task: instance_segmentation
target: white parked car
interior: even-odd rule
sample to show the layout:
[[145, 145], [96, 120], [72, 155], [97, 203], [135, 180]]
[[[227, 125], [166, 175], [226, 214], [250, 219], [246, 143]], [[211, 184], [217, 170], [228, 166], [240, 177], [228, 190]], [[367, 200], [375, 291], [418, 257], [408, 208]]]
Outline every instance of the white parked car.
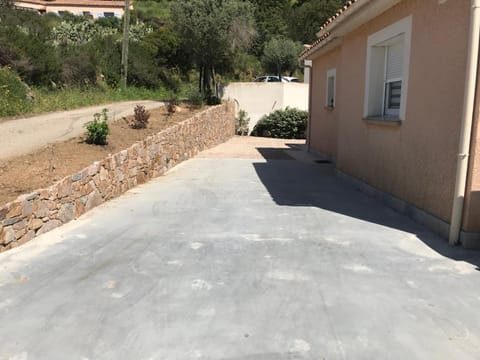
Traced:
[[255, 82], [300, 82], [300, 80], [298, 78], [294, 77], [286, 77], [282, 76], [281, 81], [280, 80], [278, 76], [268, 75], [266, 76], [257, 77], [254, 81]]
[[282, 79], [287, 81], [288, 82], [294, 82], [299, 83], [301, 82], [299, 78], [295, 77], [282, 77]]

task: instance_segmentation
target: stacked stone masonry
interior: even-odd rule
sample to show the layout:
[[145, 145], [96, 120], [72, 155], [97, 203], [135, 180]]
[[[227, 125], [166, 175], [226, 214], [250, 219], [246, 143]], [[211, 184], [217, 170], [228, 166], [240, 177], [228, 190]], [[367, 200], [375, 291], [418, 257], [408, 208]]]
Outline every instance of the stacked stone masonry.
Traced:
[[134, 144], [127, 149], [92, 164], [78, 173], [66, 177], [46, 189], [41, 189], [19, 197], [14, 201], [0, 207], [0, 252], [13, 248], [78, 217], [93, 208], [119, 195], [136, 186], [161, 175], [179, 163], [192, 157], [202, 151], [226, 141], [234, 135], [235, 107], [233, 103], [225, 103], [218, 106], [210, 108], [184, 121]]

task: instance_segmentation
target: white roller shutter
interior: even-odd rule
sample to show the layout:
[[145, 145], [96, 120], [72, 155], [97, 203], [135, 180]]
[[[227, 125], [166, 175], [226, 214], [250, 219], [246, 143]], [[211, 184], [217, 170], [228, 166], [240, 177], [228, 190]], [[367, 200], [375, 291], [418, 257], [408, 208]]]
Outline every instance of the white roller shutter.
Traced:
[[403, 39], [398, 39], [401, 41], [397, 41], [391, 45], [387, 46], [386, 51], [387, 51], [386, 58], [387, 62], [386, 67], [386, 81], [390, 81], [396, 79], [401, 79], [403, 76], [403, 48], [404, 44]]

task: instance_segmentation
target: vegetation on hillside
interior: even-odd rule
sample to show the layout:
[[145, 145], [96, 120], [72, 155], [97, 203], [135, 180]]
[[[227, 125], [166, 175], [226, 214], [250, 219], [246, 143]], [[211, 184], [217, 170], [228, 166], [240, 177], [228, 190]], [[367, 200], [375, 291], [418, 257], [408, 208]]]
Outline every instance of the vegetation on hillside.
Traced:
[[[339, 0], [137, 0], [131, 18], [127, 82], [131, 90], [119, 90], [121, 67], [122, 20], [115, 18], [90, 19], [69, 14], [60, 17], [54, 14], [39, 15], [32, 11], [14, 9], [11, 0], [0, 0], [0, 90], [4, 94], [0, 109], [0, 117], [39, 110], [39, 104], [46, 99], [61, 98], [63, 94], [74, 94], [78, 105], [96, 100], [83, 101], [82, 96], [88, 98], [90, 94], [108, 94], [106, 98], [120, 98], [147, 92], [172, 96], [190, 94], [207, 100], [214, 97], [217, 83], [233, 80], [249, 81], [264, 73], [302, 74], [297, 64], [297, 56], [303, 43], [312, 41], [321, 23], [343, 3]], [[68, 104], [58, 105], [64, 109]]]

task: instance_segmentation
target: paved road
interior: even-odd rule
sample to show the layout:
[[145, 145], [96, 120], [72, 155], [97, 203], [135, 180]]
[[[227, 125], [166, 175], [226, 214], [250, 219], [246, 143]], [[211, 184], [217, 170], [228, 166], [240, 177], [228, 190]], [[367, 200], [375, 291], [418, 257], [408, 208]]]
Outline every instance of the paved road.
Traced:
[[241, 159], [241, 139], [229, 143], [238, 149], [232, 152], [227, 145], [211, 151], [178, 167], [168, 174], [92, 211], [80, 219], [7, 253], [0, 254], [0, 359], [196, 359], [227, 360], [346, 359], [480, 359], [480, 254], [451, 247], [425, 228], [390, 210], [335, 178], [329, 166], [293, 160], [290, 155], [305, 160], [295, 148], [285, 151], [274, 149], [279, 143], [249, 144], [264, 147], [250, 159]]
[[92, 115], [106, 108], [109, 110], [109, 119], [113, 120], [133, 114], [133, 110], [136, 104], [141, 104], [150, 109], [161, 106], [163, 103], [156, 101], [130, 101], [77, 109], [75, 110], [52, 113], [32, 117], [0, 122], [0, 160], [14, 156], [25, 154], [35, 150], [49, 143], [67, 140], [77, 136], [85, 132], [84, 124], [94, 119]]

